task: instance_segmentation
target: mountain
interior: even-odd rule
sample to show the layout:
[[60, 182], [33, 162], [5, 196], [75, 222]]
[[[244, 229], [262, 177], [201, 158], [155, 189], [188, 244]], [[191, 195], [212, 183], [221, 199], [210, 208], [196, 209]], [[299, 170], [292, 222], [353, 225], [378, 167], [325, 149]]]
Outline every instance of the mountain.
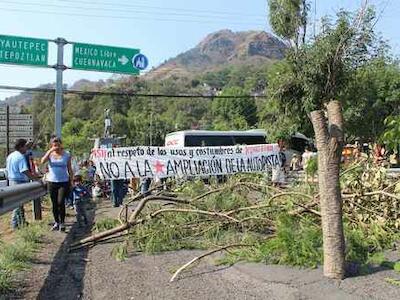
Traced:
[[168, 60], [156, 68], [152, 69], [145, 77], [148, 79], [153, 79], [164, 78], [172, 75], [185, 76], [195, 73], [217, 70], [232, 64], [260, 64], [282, 59], [284, 57], [287, 46], [281, 40], [269, 33], [262, 31], [257, 31], [235, 32], [226, 29], [210, 34], [195, 47]]
[[[265, 64], [271, 63], [284, 57], [287, 47], [281, 40], [269, 33], [262, 31], [255, 31], [235, 32], [225, 29], [210, 34], [203, 39], [197, 46], [170, 59], [159, 66], [151, 70], [143, 76], [139, 76], [140, 80], [158, 80], [165, 79], [174, 75], [176, 77], [187, 77], [191, 78], [195, 75], [207, 72], [218, 71], [232, 65], [250, 65], [259, 66]], [[67, 88], [75, 90], [97, 91], [128, 79], [127, 84], [133, 80], [137, 80], [138, 78], [122, 76], [121, 79], [114, 79], [94, 81], [83, 79], [77, 81]], [[32, 93], [28, 92], [22, 92], [21, 94], [5, 99], [8, 104], [21, 106], [30, 104], [32, 100]], [[54, 83], [38, 86], [42, 88], [54, 88]]]
[[[28, 91], [26, 92], [22, 92], [19, 94], [15, 96], [7, 97], [5, 100], [6, 103], [12, 106], [25, 106], [30, 104], [32, 100], [33, 94], [33, 93]], [[55, 84], [44, 84], [37, 87], [39, 88], [43, 88], [45, 89], [50, 88], [54, 88], [55, 86]]]
[[[91, 81], [84, 79], [82, 79], [75, 82], [70, 86], [64, 85], [64, 89], [78, 90], [93, 91], [97, 91], [109, 84], [110, 84], [114, 81], [110, 79], [106, 81], [102, 80], [96, 81]], [[29, 92], [22, 92], [15, 96], [7, 97], [5, 100], [6, 103], [13, 106], [23, 106], [30, 105], [32, 101], [33, 93], [28, 91]], [[51, 89], [55, 88], [55, 83], [48, 83], [50, 84], [45, 84], [38, 86], [38, 88]]]
[[93, 91], [97, 91], [106, 86], [110, 84], [114, 81], [110, 79], [106, 81], [102, 80], [96, 81], [92, 81], [85, 79], [80, 79], [72, 84], [72, 85], [68, 87], [68, 89], [73, 90], [78, 90]]

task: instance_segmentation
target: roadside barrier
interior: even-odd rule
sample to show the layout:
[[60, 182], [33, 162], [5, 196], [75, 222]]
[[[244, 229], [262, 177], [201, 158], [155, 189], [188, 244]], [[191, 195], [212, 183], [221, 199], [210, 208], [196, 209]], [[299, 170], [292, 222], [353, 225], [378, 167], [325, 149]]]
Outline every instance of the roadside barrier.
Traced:
[[[26, 183], [17, 185], [9, 186], [0, 189], [0, 215], [8, 212], [30, 201], [35, 200], [47, 194], [47, 187], [45, 183], [41, 181], [36, 181], [34, 182]], [[37, 214], [36, 210], [41, 208], [37, 208], [35, 204], [34, 207], [35, 215]]]

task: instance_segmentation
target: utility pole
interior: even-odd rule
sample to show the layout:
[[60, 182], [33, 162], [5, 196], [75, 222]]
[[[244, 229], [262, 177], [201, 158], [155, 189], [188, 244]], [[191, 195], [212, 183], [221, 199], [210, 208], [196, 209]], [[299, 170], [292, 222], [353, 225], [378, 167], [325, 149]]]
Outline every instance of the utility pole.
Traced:
[[62, 114], [63, 92], [63, 71], [68, 68], [64, 65], [63, 57], [64, 59], [64, 47], [68, 42], [62, 38], [58, 38], [54, 41], [57, 45], [57, 64], [53, 67], [56, 71], [56, 80], [55, 103], [55, 132], [57, 136], [61, 138], [62, 124]]
[[10, 125], [9, 127], [10, 119], [10, 111], [8, 103], [6, 106], [6, 159], [10, 152]]
[[154, 99], [152, 96], [151, 101], [151, 105], [150, 122], [150, 126], [149, 141], [149, 145], [152, 146], [153, 144], [153, 122], [154, 106]]
[[313, 28], [313, 36], [315, 40], [316, 37], [316, 22], [317, 6], [317, 0], [314, 0], [314, 13], [313, 11], [314, 15]]

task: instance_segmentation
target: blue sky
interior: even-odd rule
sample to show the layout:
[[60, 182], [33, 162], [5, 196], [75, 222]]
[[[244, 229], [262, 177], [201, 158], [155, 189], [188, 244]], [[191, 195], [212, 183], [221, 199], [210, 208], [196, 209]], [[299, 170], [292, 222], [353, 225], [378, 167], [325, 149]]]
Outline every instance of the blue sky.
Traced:
[[[208, 34], [218, 30], [227, 28], [234, 31], [253, 30], [263, 30], [270, 31], [266, 17], [267, 13], [267, 0], [259, 0], [242, 1], [236, 0], [171, 0], [165, 1], [157, 0], [17, 0], [0, 0], [0, 34], [24, 36], [51, 39], [62, 37], [70, 41], [137, 48], [149, 58], [151, 66], [156, 66], [165, 60], [193, 47]], [[41, 84], [55, 81], [55, 70], [47, 69], [0, 65], [0, 85], [10, 85], [34, 87]], [[370, 3], [384, 9], [376, 28], [389, 42], [395, 54], [399, 54], [400, 50], [398, 27], [400, 23], [397, 17], [400, 13], [400, 0], [369, 0]], [[316, 2], [316, 19], [327, 14], [332, 15], [341, 8], [352, 10], [360, 6], [361, 0], [311, 0]], [[116, 75], [103, 73], [68, 70], [64, 72], [64, 82], [68, 84], [83, 78], [91, 80], [106, 79]], [[55, 63], [56, 50], [54, 44], [50, 42], [49, 64]], [[70, 65], [70, 55], [71, 49], [69, 45], [66, 49], [65, 64]], [[0, 90], [0, 99], [18, 93]]]

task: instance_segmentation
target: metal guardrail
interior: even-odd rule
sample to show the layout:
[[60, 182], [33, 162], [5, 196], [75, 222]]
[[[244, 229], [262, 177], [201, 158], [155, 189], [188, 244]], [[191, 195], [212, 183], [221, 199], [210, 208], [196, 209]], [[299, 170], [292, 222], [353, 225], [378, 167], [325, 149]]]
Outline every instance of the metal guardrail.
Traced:
[[46, 195], [47, 191], [46, 184], [40, 181], [33, 182], [27, 183], [0, 188], [0, 215], [10, 211], [30, 201], [41, 197]]

